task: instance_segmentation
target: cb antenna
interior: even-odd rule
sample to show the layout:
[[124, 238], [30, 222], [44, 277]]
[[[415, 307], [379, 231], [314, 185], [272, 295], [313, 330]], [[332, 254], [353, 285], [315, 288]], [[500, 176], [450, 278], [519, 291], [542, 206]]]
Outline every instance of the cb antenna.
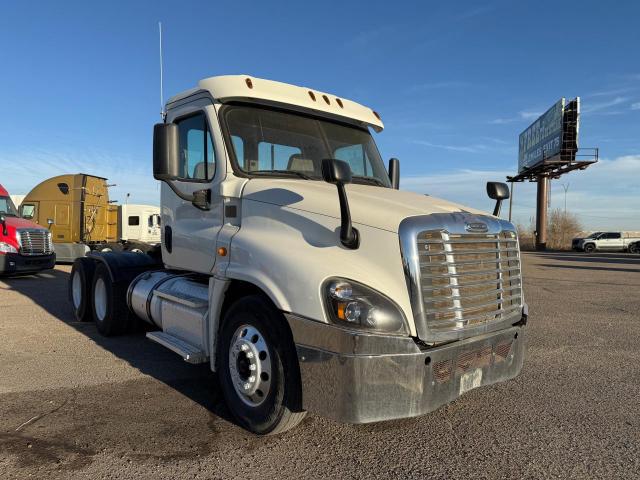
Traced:
[[164, 102], [163, 91], [163, 61], [162, 38], [162, 23], [158, 21], [159, 31], [159, 50], [160, 72], [160, 94], [161, 112], [160, 112], [163, 123], [166, 118], [166, 114]]

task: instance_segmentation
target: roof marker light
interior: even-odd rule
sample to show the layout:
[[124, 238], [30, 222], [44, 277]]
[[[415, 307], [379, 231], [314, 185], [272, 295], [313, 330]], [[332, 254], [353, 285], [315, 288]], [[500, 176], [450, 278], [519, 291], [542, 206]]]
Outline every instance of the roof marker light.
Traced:
[[248, 88], [252, 89], [253, 88], [253, 84], [251, 79], [250, 78], [246, 78], [245, 80], [246, 84], [248, 87]]
[[308, 93], [311, 99], [315, 102], [316, 100], [315, 94], [311, 91], [308, 91]]
[[373, 113], [376, 118], [381, 121], [381, 117], [380, 116], [376, 111], [372, 110]]
[[330, 101], [328, 97], [326, 96], [328, 95], [324, 95], [322, 96], [325, 101], [328, 104], [326, 105], [330, 105]]
[[341, 100], [342, 99], [336, 98], [336, 101], [340, 108], [344, 108], [343, 104]]

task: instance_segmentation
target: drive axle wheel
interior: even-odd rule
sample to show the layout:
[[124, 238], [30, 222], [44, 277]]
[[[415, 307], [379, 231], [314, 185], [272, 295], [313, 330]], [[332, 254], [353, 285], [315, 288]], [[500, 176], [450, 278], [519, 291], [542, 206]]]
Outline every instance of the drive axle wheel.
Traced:
[[219, 338], [218, 358], [217, 362], [222, 390], [226, 403], [234, 416], [243, 427], [254, 433], [263, 435], [281, 433], [297, 425], [307, 415], [301, 408], [302, 397], [298, 361], [291, 334], [281, 313], [264, 297], [256, 295], [243, 298], [235, 302], [225, 314]]
[[89, 321], [93, 320], [91, 308], [91, 290], [95, 268], [95, 262], [88, 258], [82, 257], [75, 260], [70, 274], [69, 285], [69, 297], [77, 320], [83, 322]]
[[101, 262], [96, 268], [92, 286], [92, 297], [93, 315], [98, 331], [105, 336], [112, 336], [124, 333], [128, 327], [129, 312], [126, 303], [126, 289], [112, 281], [108, 268]]

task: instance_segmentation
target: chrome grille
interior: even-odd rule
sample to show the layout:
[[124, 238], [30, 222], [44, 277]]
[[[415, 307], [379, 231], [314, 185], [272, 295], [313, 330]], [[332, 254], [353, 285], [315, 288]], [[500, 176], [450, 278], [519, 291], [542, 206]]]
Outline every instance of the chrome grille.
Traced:
[[20, 254], [30, 256], [41, 255], [50, 255], [54, 250], [52, 241], [48, 231], [43, 229], [19, 229], [17, 233], [20, 246]]
[[459, 331], [498, 321], [519, 311], [522, 297], [519, 249], [515, 232], [505, 231], [498, 233], [461, 233], [453, 234], [443, 230], [420, 232], [417, 237], [417, 248], [419, 260], [421, 286], [424, 312], [428, 326], [434, 332]]
[[509, 326], [520, 318], [523, 300], [518, 239], [513, 224], [498, 218], [466, 212], [451, 212], [409, 217], [400, 222], [399, 233], [403, 266], [418, 338], [427, 343], [433, 343], [466, 338]]

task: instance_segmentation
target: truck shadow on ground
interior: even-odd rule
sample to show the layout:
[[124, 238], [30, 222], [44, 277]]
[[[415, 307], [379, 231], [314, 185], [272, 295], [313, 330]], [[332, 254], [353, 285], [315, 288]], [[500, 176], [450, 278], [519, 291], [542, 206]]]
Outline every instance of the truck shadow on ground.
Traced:
[[98, 346], [108, 351], [134, 368], [174, 389], [186, 397], [199, 404], [218, 417], [237, 425], [224, 403], [216, 374], [211, 371], [208, 364], [192, 365], [183, 362], [176, 354], [145, 338], [145, 329], [140, 325], [135, 326], [132, 333], [116, 337], [104, 337], [97, 330], [94, 322], [80, 322], [76, 320], [68, 300], [68, 286], [69, 272], [59, 268], [37, 274], [1, 279], [11, 289], [27, 297], [55, 318], [91, 339]]
[[593, 263], [604, 264], [613, 264], [622, 265], [630, 267], [636, 266], [638, 268], [618, 268], [605, 266], [595, 267], [568, 265], [559, 264], [551, 265], [541, 265], [551, 267], [585, 269], [621, 271], [640, 271], [640, 255], [632, 254], [602, 253], [596, 253], [588, 254], [577, 252], [535, 252], [531, 254], [540, 259], [551, 260], [562, 262]]

